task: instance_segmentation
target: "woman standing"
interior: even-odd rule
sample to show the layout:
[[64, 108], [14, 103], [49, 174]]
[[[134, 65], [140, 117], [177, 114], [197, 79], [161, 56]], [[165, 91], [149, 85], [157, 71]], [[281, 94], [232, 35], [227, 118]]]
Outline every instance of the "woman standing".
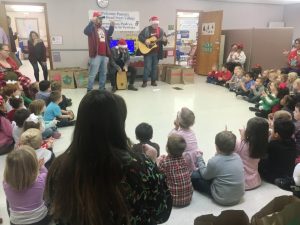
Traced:
[[47, 66], [46, 57], [46, 48], [44, 44], [43, 40], [41, 40], [37, 32], [33, 31], [30, 32], [28, 43], [29, 59], [29, 60], [33, 67], [34, 71], [34, 75], [37, 82], [39, 82], [39, 71], [38, 62], [42, 68], [43, 72], [44, 80], [47, 80], [48, 76]]
[[172, 199], [163, 175], [159, 172], [157, 166], [144, 155], [136, 155], [130, 148], [128, 139], [125, 132], [125, 122], [127, 114], [126, 104], [123, 98], [105, 91], [93, 90], [84, 97], [79, 105], [77, 118], [72, 141], [67, 150], [54, 161], [49, 170], [46, 191], [46, 197], [50, 205], [50, 211], [54, 219], [61, 225], [69, 224], [77, 225], [152, 225], [168, 221], [172, 206]]
[[283, 69], [283, 73], [287, 74], [290, 72], [296, 72], [300, 77], [300, 38], [296, 38], [294, 42], [294, 45], [291, 51], [284, 51], [283, 54], [287, 56], [288, 63], [288, 67]]

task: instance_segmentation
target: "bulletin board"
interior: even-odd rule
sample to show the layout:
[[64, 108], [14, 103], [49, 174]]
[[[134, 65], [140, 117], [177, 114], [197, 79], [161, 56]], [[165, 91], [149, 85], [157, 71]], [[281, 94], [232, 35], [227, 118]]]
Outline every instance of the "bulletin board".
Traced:
[[35, 31], [35, 32], [39, 33], [38, 19], [36, 18], [16, 18], [16, 26], [18, 34], [20, 39], [28, 39], [31, 31]]

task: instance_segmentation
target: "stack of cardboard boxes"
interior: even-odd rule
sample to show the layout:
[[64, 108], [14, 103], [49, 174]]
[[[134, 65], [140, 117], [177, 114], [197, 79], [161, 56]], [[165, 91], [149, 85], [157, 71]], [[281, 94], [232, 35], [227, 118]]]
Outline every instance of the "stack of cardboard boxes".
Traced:
[[67, 67], [65, 68], [58, 68], [54, 70], [49, 70], [49, 80], [52, 81], [56, 81], [62, 84], [62, 88], [67, 89], [82, 88], [86, 88], [88, 83], [88, 70], [77, 67]]
[[161, 81], [163, 81], [170, 84], [187, 84], [194, 83], [194, 69], [177, 65], [171, 64], [159, 64], [158, 69], [158, 79]]

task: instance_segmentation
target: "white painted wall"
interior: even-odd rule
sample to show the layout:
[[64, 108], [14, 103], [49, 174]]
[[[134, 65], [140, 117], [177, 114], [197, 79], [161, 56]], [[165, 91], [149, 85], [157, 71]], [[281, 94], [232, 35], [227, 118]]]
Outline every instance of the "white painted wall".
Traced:
[[[223, 29], [231, 29], [250, 28], [254, 27], [261, 28], [267, 27], [268, 21], [282, 21], [284, 6], [280, 5], [275, 5], [239, 3], [234, 3], [216, 2], [196, 0], [151, 0], [111, 0], [107, 10], [136, 11], [140, 11], [141, 28], [148, 25], [148, 20], [150, 16], [155, 15], [159, 16], [162, 28], [167, 29], [167, 25], [171, 24], [175, 24], [176, 9], [185, 10], [201, 10], [206, 11], [223, 10], [224, 14], [223, 21]], [[87, 39], [83, 32], [84, 27], [87, 25], [88, 10], [93, 9], [99, 9], [95, 0], [32, 0], [29, 2], [47, 2], [49, 25], [51, 35], [63, 35], [63, 45], [57, 46], [52, 46], [53, 49], [87, 49]], [[86, 66], [88, 55], [88, 51], [63, 51], [62, 54], [62, 63], [55, 63], [54, 67], [69, 66]], [[26, 2], [26, 0], [18, 0], [18, 2]]]
[[299, 38], [300, 36], [300, 3], [298, 4], [294, 4], [285, 6], [284, 10], [284, 14], [283, 16], [285, 24], [288, 27], [294, 27], [294, 32], [293, 39]]

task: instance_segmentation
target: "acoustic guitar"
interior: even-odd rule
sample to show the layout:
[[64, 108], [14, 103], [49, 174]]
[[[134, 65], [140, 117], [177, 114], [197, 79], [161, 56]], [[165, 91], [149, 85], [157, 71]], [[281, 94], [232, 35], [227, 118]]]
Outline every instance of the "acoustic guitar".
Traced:
[[147, 39], [150, 43], [151, 44], [147, 45], [145, 43], [138, 41], [138, 48], [142, 55], [143, 53], [143, 55], [147, 54], [153, 49], [158, 47], [157, 44], [157, 42], [162, 41], [163, 38], [164, 37], [168, 37], [172, 35], [174, 35], [174, 33], [170, 33], [172, 34], [164, 35], [163, 37], [159, 38], [158, 38], [155, 36], [153, 36]]

